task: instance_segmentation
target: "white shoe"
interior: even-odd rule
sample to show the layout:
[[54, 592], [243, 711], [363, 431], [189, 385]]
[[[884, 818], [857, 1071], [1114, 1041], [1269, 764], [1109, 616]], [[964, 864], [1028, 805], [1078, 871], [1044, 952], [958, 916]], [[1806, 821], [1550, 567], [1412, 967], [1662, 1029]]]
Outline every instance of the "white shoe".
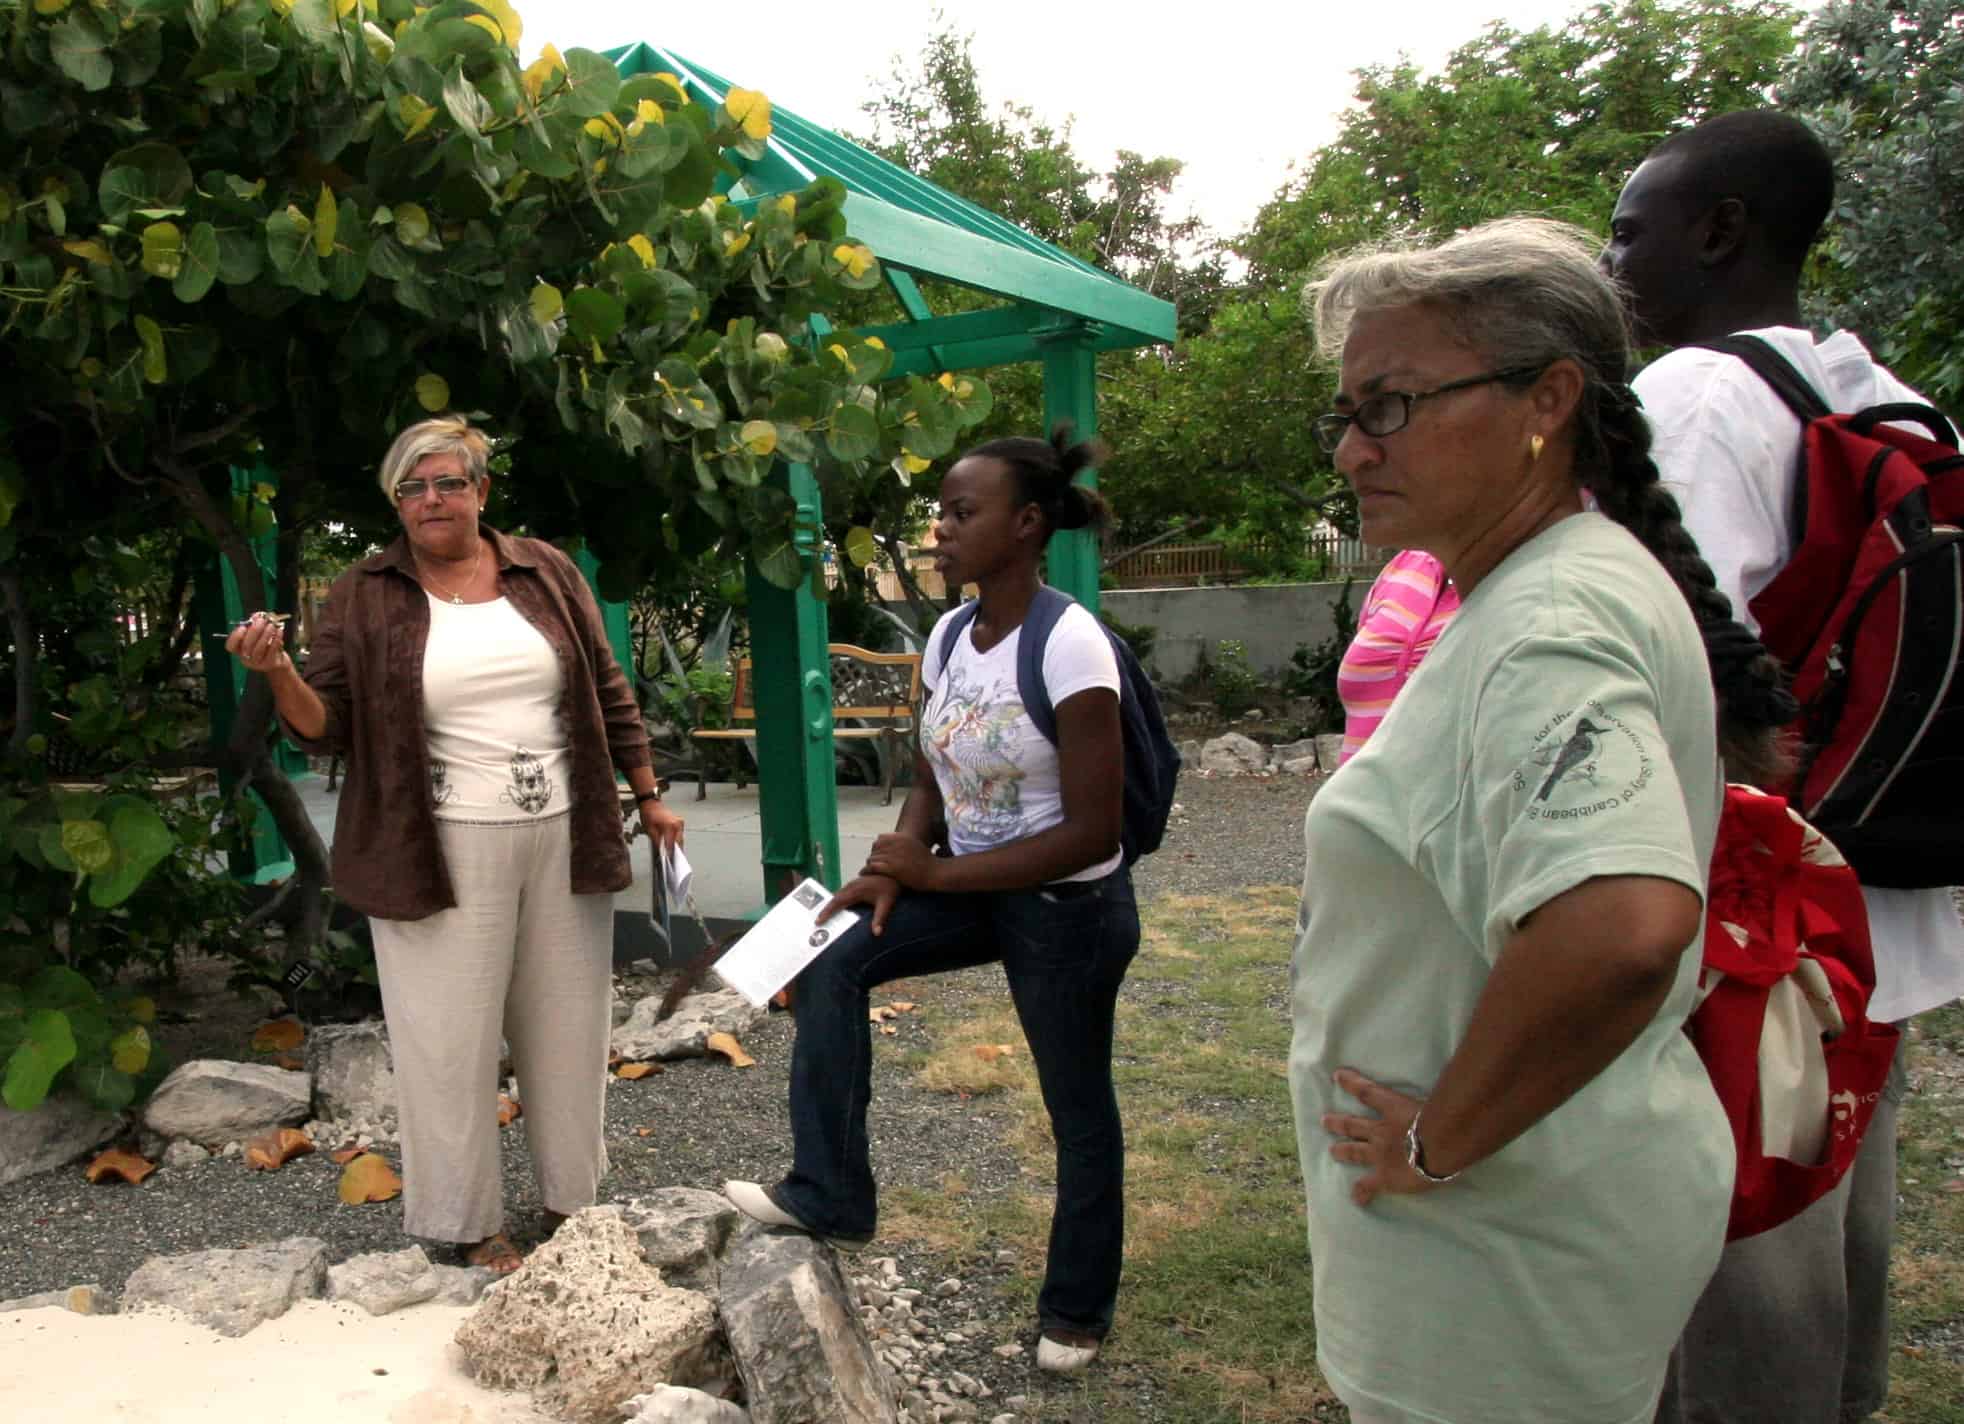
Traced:
[[1037, 1364], [1040, 1369], [1053, 1374], [1068, 1375], [1081, 1372], [1095, 1360], [1100, 1350], [1100, 1343], [1096, 1341], [1081, 1345], [1068, 1344], [1054, 1339], [1046, 1333], [1040, 1340], [1037, 1353]]
[[730, 1180], [723, 1184], [724, 1195], [742, 1213], [764, 1225], [797, 1231], [811, 1236], [841, 1250], [855, 1253], [869, 1244], [870, 1239], [828, 1235], [816, 1231], [779, 1204], [765, 1187], [753, 1182]]

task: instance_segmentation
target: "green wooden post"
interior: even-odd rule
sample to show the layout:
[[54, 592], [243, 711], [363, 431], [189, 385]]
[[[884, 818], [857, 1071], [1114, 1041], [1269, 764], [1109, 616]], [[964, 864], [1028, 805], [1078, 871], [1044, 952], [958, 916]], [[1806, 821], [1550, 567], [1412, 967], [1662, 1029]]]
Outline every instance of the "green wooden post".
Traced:
[[598, 603], [611, 649], [638, 698], [640, 694], [641, 670], [636, 666], [633, 651], [629, 605], [625, 603], [608, 601], [601, 597], [597, 583], [598, 560], [582, 542], [575, 554], [576, 564], [584, 576]]
[[[758, 751], [764, 899], [767, 905], [783, 895], [796, 880], [810, 874], [834, 890], [842, 883], [832, 736], [832, 707], [826, 607], [811, 591], [808, 579], [793, 590], [781, 589], [761, 576], [752, 564], [746, 572]], [[808, 565], [820, 557], [820, 498], [817, 479], [808, 465], [792, 464], [776, 470], [771, 478], [792, 495], [798, 506], [797, 546]]]
[[[222, 746], [232, 734], [247, 675], [243, 667], [223, 651], [213, 635], [222, 639], [247, 612], [230, 563], [221, 554], [216, 560], [218, 577], [198, 580], [196, 602], [203, 648], [212, 741]], [[248, 848], [232, 854], [229, 865], [233, 876], [261, 884], [290, 877], [294, 868], [291, 852], [257, 793], [249, 793], [257, 811]], [[267, 590], [274, 588], [277, 563], [277, 537], [271, 526], [249, 540]], [[250, 471], [235, 468], [231, 471], [233, 495], [249, 495], [255, 484], [278, 484], [278, 475], [262, 466]], [[291, 775], [307, 771], [306, 757], [282, 738], [273, 753], [281, 770]], [[220, 793], [228, 798], [235, 790], [235, 778], [221, 775]]]
[[[1075, 440], [1089, 440], [1097, 434], [1096, 385], [1096, 354], [1082, 325], [1076, 325], [1042, 339], [1044, 387], [1045, 434], [1061, 420], [1072, 423]], [[1095, 532], [1088, 530], [1058, 532], [1050, 542], [1046, 554], [1047, 581], [1072, 596], [1095, 614], [1099, 611], [1100, 552]], [[1096, 487], [1096, 472], [1088, 470], [1080, 477], [1084, 484]]]

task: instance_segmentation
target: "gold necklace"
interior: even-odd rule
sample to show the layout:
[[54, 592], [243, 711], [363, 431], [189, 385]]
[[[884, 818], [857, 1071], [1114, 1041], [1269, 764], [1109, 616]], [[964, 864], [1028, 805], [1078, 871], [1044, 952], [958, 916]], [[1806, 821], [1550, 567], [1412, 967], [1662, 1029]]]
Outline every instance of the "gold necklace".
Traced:
[[[423, 570], [419, 562], [417, 566], [418, 575], [424, 582], [436, 585], [437, 589], [447, 597], [453, 605], [464, 606], [464, 599]], [[482, 555], [483, 543], [480, 539], [465, 581], [467, 588], [474, 579]]]

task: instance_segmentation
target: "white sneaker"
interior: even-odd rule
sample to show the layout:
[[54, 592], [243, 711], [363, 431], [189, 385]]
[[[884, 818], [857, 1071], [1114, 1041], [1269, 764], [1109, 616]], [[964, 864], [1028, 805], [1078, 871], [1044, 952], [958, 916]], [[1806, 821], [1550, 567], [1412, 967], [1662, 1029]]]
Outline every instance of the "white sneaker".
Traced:
[[1100, 1350], [1100, 1342], [1094, 1340], [1087, 1344], [1069, 1344], [1052, 1338], [1048, 1333], [1040, 1338], [1037, 1354], [1037, 1364], [1040, 1369], [1053, 1374], [1068, 1375], [1081, 1372], [1095, 1360]]
[[814, 1230], [780, 1205], [765, 1187], [753, 1182], [730, 1180], [723, 1184], [724, 1195], [742, 1213], [764, 1225], [797, 1231], [814, 1237], [837, 1249], [849, 1252], [859, 1251], [869, 1244], [870, 1238], [827, 1235]]

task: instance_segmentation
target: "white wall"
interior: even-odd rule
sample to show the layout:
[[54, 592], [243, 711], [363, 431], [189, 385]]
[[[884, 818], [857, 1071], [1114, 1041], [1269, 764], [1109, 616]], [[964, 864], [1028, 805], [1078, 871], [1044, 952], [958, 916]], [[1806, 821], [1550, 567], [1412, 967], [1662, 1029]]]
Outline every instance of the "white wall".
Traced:
[[[1213, 662], [1221, 639], [1239, 639], [1245, 646], [1250, 667], [1265, 677], [1280, 678], [1298, 645], [1316, 646], [1334, 633], [1333, 609], [1345, 585], [1334, 583], [1102, 591], [1101, 602], [1112, 617], [1127, 624], [1147, 624], [1159, 630], [1149, 668], [1161, 682], [1178, 682], [1192, 674], [1204, 653]], [[1352, 587], [1350, 601], [1353, 614], [1370, 584], [1359, 578]]]

